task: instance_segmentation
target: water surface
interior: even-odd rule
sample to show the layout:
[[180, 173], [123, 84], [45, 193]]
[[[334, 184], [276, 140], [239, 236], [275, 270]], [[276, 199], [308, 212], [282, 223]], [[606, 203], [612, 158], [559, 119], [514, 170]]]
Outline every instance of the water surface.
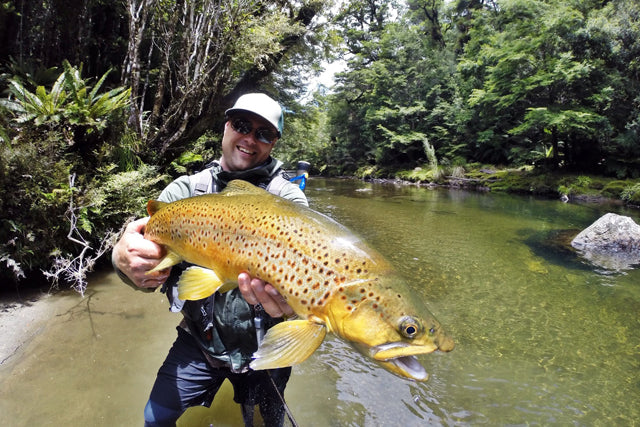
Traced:
[[[296, 368], [285, 395], [295, 419], [302, 426], [535, 425], [634, 425], [640, 417], [640, 269], [614, 273], [584, 263], [572, 253], [551, 242], [562, 231], [583, 229], [609, 210], [624, 214], [640, 223], [639, 211], [513, 196], [366, 183], [357, 181], [312, 179], [306, 189], [312, 206], [351, 228], [392, 261], [410, 281], [415, 297], [424, 301], [458, 344], [453, 352], [420, 357], [432, 377], [426, 383], [412, 383], [396, 377], [367, 361], [339, 339], [329, 338], [311, 358]], [[59, 311], [42, 327], [43, 331], [0, 367], [0, 421], [4, 425], [142, 425], [142, 410], [158, 368], [173, 340], [179, 315], [169, 313], [163, 296], [132, 291], [111, 274], [96, 274], [84, 300], [72, 292], [54, 296]], [[238, 425], [240, 418], [226, 386], [211, 408], [192, 409], [180, 421], [180, 426]]]

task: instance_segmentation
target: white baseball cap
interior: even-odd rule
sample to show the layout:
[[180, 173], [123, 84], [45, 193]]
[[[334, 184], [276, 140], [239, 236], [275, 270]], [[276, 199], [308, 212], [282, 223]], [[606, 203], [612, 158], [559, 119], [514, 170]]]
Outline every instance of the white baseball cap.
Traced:
[[273, 125], [278, 132], [280, 138], [283, 132], [284, 118], [281, 106], [274, 100], [265, 94], [261, 93], [249, 93], [239, 97], [233, 107], [225, 111], [226, 116], [229, 117], [240, 112], [247, 112], [255, 114], [261, 117]]

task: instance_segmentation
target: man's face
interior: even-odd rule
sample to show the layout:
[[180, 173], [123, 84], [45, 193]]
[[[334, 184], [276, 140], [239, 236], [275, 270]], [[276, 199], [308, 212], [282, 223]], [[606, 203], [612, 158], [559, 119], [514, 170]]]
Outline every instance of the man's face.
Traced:
[[[221, 165], [225, 171], [239, 171], [253, 168], [265, 162], [269, 156], [278, 137], [274, 138], [272, 143], [267, 143], [259, 140], [256, 136], [256, 130], [263, 130], [267, 134], [277, 135], [276, 131], [270, 123], [258, 116], [247, 113], [234, 115], [226, 122], [222, 142], [222, 152]], [[245, 126], [238, 131], [234, 127], [233, 123], [239, 123]], [[250, 122], [251, 131], [245, 134], [248, 128]]]

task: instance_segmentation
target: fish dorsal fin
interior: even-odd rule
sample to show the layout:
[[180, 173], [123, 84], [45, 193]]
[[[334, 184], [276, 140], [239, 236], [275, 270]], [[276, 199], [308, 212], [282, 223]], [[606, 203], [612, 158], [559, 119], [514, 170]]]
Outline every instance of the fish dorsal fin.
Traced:
[[237, 179], [229, 182], [226, 187], [221, 193], [225, 195], [250, 194], [262, 195], [266, 194], [266, 191], [246, 181]]
[[295, 365], [300, 363], [307, 359], [320, 345], [325, 337], [327, 330], [325, 325], [313, 322], [309, 320], [292, 320], [279, 323], [268, 330], [266, 335], [258, 350], [253, 355], [254, 360], [251, 362], [250, 367], [255, 370], [271, 369]]
[[156, 200], [149, 200], [147, 204], [147, 211], [150, 216], [152, 216], [158, 211], [168, 204], [168, 203]]

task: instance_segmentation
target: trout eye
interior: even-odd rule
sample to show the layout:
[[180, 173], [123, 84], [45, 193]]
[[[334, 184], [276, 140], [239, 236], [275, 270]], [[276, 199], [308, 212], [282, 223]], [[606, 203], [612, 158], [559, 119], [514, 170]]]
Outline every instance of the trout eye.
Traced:
[[404, 337], [409, 338], [413, 338], [417, 335], [420, 330], [419, 324], [417, 320], [411, 317], [406, 317], [401, 320], [400, 325], [400, 331]]

